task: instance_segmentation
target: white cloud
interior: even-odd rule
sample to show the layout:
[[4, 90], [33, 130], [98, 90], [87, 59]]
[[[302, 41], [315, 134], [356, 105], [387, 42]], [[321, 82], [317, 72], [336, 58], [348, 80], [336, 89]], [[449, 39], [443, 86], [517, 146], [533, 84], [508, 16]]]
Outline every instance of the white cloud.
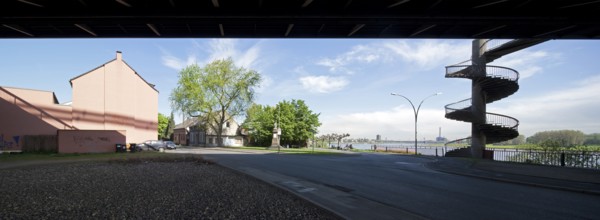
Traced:
[[303, 88], [311, 92], [316, 93], [329, 93], [341, 90], [349, 83], [348, 80], [343, 77], [319, 76], [306, 76], [299, 78], [300, 83], [301, 83]]
[[[323, 124], [319, 131], [320, 134], [334, 133], [350, 133], [352, 137], [361, 138], [369, 138], [374, 139], [377, 134], [389, 140], [414, 140], [414, 113], [412, 107], [404, 105], [386, 111], [364, 112], [337, 115], [333, 117], [321, 119]], [[442, 126], [442, 135], [451, 139], [457, 139], [467, 137], [470, 131], [470, 126], [466, 123], [449, 120], [444, 118], [444, 109], [422, 109], [419, 111], [418, 132], [417, 136], [420, 141], [424, 138], [431, 140], [438, 136], [438, 129]]]
[[600, 104], [597, 97], [600, 92], [600, 74], [570, 85], [563, 89], [558, 89], [550, 93], [535, 97], [529, 97], [517, 100], [506, 100], [505, 108], [499, 108], [492, 106], [488, 107], [488, 111], [511, 116], [517, 118], [520, 122], [519, 130], [526, 135], [532, 135], [536, 132], [548, 130], [554, 130], [569, 129], [580, 130], [586, 133], [598, 132], [598, 128], [600, 128], [600, 115], [597, 114], [597, 109], [600, 109]]
[[546, 51], [535, 51], [525, 49], [527, 50], [521, 50], [503, 57], [495, 61], [491, 65], [503, 66], [514, 69], [518, 71], [520, 75], [520, 79], [524, 79], [532, 76], [543, 71], [543, 63], [554, 62], [548, 59], [555, 59], [560, 55], [556, 54], [551, 54]]
[[[567, 85], [562, 89], [558, 89], [551, 93], [519, 99], [507, 99], [497, 104], [492, 104], [487, 107], [488, 112], [501, 114], [515, 117], [520, 121], [519, 132], [524, 135], [530, 136], [539, 131], [568, 129], [575, 130], [580, 130], [586, 133], [596, 133], [600, 127], [600, 115], [596, 113], [600, 106], [597, 96], [600, 92], [600, 73], [598, 75], [584, 79], [579, 82]], [[322, 125], [319, 129], [319, 134], [336, 133], [349, 133], [354, 137], [374, 138], [378, 134], [391, 140], [412, 140], [414, 136], [414, 112], [410, 105], [404, 105], [389, 110], [340, 114], [321, 118]], [[456, 121], [444, 118], [444, 109], [426, 109], [420, 109], [418, 121], [418, 140], [425, 138], [429, 140], [437, 137], [438, 128], [442, 126], [442, 135], [452, 140], [466, 137], [470, 135], [470, 123]]]
[[384, 43], [384, 47], [389, 49], [403, 60], [413, 64], [415, 64], [424, 69], [431, 69], [440, 66], [444, 66], [470, 59], [471, 44], [463, 42], [464, 43], [450, 43], [446, 41], [432, 40], [426, 40], [412, 45], [405, 41], [395, 41]]
[[[193, 40], [193, 50], [189, 52], [186, 58], [181, 58], [174, 56], [163, 50], [162, 61], [163, 65], [178, 70], [182, 69], [189, 65], [196, 63], [202, 66], [215, 60], [224, 59], [231, 57], [237, 66], [258, 70], [260, 67], [260, 62], [259, 58], [261, 54], [261, 49], [260, 42], [255, 44], [244, 50], [240, 48], [239, 41], [235, 39], [214, 39], [203, 45]], [[206, 54], [206, 59], [201, 61], [197, 59], [197, 54]]]
[[197, 63], [197, 60], [194, 54], [187, 57], [185, 61], [174, 56], [170, 55], [163, 55], [162, 58], [162, 62], [165, 66], [178, 70], [180, 70], [191, 64]]
[[361, 63], [366, 64], [389, 60], [387, 57], [389, 54], [389, 52], [384, 50], [384, 48], [375, 44], [370, 44], [368, 45], [357, 45], [351, 48], [351, 50], [335, 57], [336, 58], [324, 58], [321, 60], [317, 61], [317, 64], [323, 66], [328, 67], [330, 72], [341, 72], [349, 74], [353, 74], [355, 71], [351, 70], [348, 66], [354, 64]]
[[470, 58], [470, 44], [465, 42], [451, 42], [436, 40], [421, 40], [414, 43], [409, 43], [405, 40], [398, 40], [394, 41], [386, 41], [354, 46], [348, 51], [333, 58], [324, 58], [318, 61], [317, 64], [326, 67], [332, 72], [340, 72], [350, 74], [357, 72], [356, 69], [368, 64], [375, 65], [385, 64], [386, 65], [396, 65], [401, 61], [412, 65], [416, 65], [419, 69], [427, 70], [456, 63]]
[[234, 61], [236, 65], [246, 68], [250, 68], [252, 69], [256, 68], [258, 59], [260, 54], [260, 44], [255, 44], [246, 50], [240, 50], [238, 44], [239, 40], [233, 39], [214, 39], [209, 42], [208, 45], [207, 51], [209, 54], [208, 58], [203, 63], [208, 63], [215, 60], [224, 59], [231, 57]]
[[267, 75], [261, 75], [262, 78], [260, 84], [256, 90], [257, 93], [263, 93], [268, 91], [267, 88], [270, 88], [273, 83], [273, 79]]

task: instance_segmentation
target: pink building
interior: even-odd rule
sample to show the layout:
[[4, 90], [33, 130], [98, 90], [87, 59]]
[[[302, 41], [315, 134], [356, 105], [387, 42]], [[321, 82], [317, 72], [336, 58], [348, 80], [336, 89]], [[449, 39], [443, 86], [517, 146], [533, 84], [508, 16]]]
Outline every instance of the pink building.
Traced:
[[[4, 87], [0, 87], [0, 151], [23, 149], [25, 136], [55, 135], [59, 134], [58, 130], [113, 130], [120, 134], [125, 134], [125, 143], [137, 143], [157, 138], [158, 92], [153, 85], [147, 82], [132, 68], [122, 59], [122, 54], [118, 51], [114, 59], [70, 80], [72, 87], [72, 102], [68, 105], [59, 105], [53, 92]], [[102, 136], [103, 132], [97, 132], [101, 137], [92, 137], [95, 132], [78, 132], [91, 137], [79, 137], [88, 140], [101, 140], [106, 146], [99, 150], [96, 143], [94, 149], [87, 149], [81, 146], [77, 149], [72, 149], [71, 144], [64, 144], [58, 143], [58, 152], [107, 152], [114, 151], [114, 144], [123, 143], [122, 139], [112, 141], [107, 137]]]

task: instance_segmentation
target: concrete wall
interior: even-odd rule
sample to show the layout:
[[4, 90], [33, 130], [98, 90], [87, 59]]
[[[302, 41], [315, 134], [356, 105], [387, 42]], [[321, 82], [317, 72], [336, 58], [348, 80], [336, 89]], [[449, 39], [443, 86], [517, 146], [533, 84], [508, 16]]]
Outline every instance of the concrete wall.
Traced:
[[5, 87], [0, 87], [0, 150], [20, 150], [23, 145], [23, 137], [27, 135], [56, 135], [57, 129], [70, 129], [72, 124], [71, 113], [71, 107], [56, 104], [53, 92]]
[[126, 144], [126, 131], [122, 130], [118, 131], [114, 130], [58, 130], [58, 153], [104, 153], [115, 152], [116, 144]]

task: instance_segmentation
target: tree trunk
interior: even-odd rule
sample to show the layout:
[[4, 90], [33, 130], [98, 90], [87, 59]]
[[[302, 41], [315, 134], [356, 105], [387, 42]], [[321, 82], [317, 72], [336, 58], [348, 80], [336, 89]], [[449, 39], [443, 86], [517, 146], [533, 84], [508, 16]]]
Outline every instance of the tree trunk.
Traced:
[[222, 126], [219, 126], [217, 129], [216, 140], [217, 146], [222, 147], [224, 146], [222, 137], [222, 133], [223, 129]]

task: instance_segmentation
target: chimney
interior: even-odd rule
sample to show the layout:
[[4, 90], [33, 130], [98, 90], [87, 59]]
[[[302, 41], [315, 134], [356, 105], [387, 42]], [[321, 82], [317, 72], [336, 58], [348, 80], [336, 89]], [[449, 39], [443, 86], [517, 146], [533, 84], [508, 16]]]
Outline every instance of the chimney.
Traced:
[[121, 51], [116, 51], [116, 59], [120, 61], [122, 60], [122, 55]]
[[438, 137], [442, 137], [441, 134], [441, 127], [439, 127], [439, 133]]

